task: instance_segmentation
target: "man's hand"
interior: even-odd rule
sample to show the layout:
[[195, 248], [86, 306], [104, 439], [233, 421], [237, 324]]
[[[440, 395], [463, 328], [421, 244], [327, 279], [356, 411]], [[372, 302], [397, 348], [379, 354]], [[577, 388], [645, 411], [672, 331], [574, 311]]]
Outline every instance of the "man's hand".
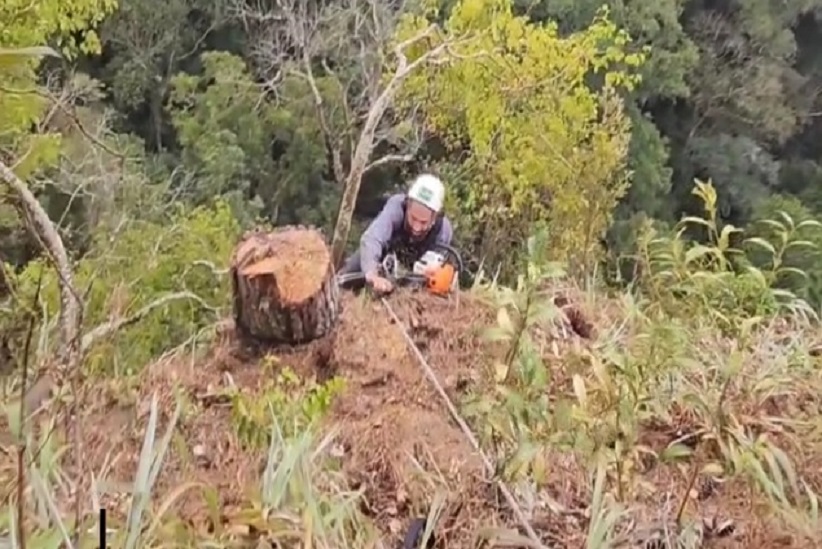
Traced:
[[393, 284], [387, 279], [378, 275], [377, 273], [374, 272], [366, 274], [365, 278], [367, 283], [372, 286], [375, 291], [379, 293], [390, 293], [393, 289]]

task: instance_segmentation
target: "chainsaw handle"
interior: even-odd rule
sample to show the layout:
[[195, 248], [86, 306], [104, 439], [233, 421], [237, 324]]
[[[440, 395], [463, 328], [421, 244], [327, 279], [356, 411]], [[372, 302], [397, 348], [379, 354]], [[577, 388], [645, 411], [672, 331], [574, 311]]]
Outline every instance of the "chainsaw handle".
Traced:
[[405, 286], [415, 284], [419, 284], [424, 286], [427, 282], [427, 277], [424, 275], [410, 273], [408, 274], [390, 279], [395, 285], [400, 286]]

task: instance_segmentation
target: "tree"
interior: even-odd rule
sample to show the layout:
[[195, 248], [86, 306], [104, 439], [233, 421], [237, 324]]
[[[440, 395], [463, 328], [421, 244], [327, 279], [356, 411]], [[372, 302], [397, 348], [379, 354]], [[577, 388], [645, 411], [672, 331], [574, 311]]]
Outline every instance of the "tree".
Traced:
[[[572, 260], [579, 266], [591, 266], [603, 232], [608, 226], [613, 209], [628, 187], [625, 163], [631, 128], [618, 89], [631, 89], [638, 79], [627, 72], [641, 63], [642, 55], [625, 53], [628, 37], [601, 14], [588, 29], [562, 39], [555, 24], [535, 25], [515, 15], [509, 0], [463, 0], [454, 6], [443, 28], [447, 36], [472, 35], [472, 40], [460, 47], [449, 61], [428, 66], [411, 77], [399, 97], [404, 108], [421, 105], [428, 122], [454, 155], [462, 155], [464, 174], [452, 181], [453, 195], [470, 235], [478, 241], [482, 251], [499, 260], [524, 240], [536, 225], [548, 224], [551, 236], [549, 247], [555, 258]], [[400, 36], [412, 36], [429, 23], [422, 16], [406, 18]], [[587, 83], [594, 73], [602, 83], [601, 92], [594, 91]]]
[[608, 7], [611, 20], [620, 28], [626, 30], [633, 39], [630, 48], [637, 50], [646, 48], [646, 60], [639, 69], [642, 79], [633, 95], [640, 104], [661, 98], [688, 98], [691, 94], [689, 83], [690, 73], [699, 61], [699, 50], [683, 28], [681, 21], [685, 7], [689, 4], [689, 0], [660, 0], [653, 2], [627, 2], [615, 0], [517, 0], [515, 4], [522, 7], [534, 23], [543, 23], [547, 21], [556, 21], [562, 34], [583, 31], [595, 18], [603, 5]]
[[717, 178], [717, 189], [719, 193], [718, 205], [724, 218], [741, 225], [748, 221], [756, 207], [772, 193], [778, 191], [779, 183], [779, 165], [771, 154], [762, 146], [748, 136], [733, 136], [720, 132], [714, 134], [696, 135], [690, 140], [687, 150], [690, 163], [696, 175], [707, 173]]
[[180, 73], [171, 80], [171, 92], [168, 106], [182, 151], [182, 165], [193, 177], [193, 185], [180, 188], [181, 193], [191, 202], [198, 204], [217, 196], [227, 197], [232, 204], [237, 216], [245, 221], [252, 221], [263, 205], [256, 198], [261, 195], [260, 188], [267, 181], [276, 184], [273, 162], [270, 153], [273, 128], [272, 107], [262, 97], [261, 89], [248, 74], [243, 60], [225, 52], [209, 52], [203, 55], [203, 73], [199, 76]]
[[[47, 116], [50, 105], [48, 92], [37, 87], [36, 71], [43, 54], [56, 55], [54, 51], [42, 47], [49, 40], [53, 40], [65, 56], [71, 57], [79, 51], [94, 52], [99, 50], [99, 42], [92, 28], [116, 6], [112, 0], [77, 0], [69, 2], [58, 0], [38, 0], [34, 2], [22, 1], [4, 2], [0, 10], [0, 19], [8, 26], [0, 39], [0, 48], [30, 48], [17, 53], [34, 53], [29, 56], [16, 56], [0, 68], [0, 153], [0, 180], [9, 186], [15, 198], [14, 206], [19, 209], [30, 231], [49, 255], [61, 278], [63, 290], [61, 297], [61, 345], [68, 346], [77, 336], [80, 318], [79, 301], [72, 284], [72, 275], [66, 251], [61, 238], [37, 199], [21, 178], [46, 165], [53, 165], [59, 154], [59, 136], [46, 130], [42, 120]], [[32, 125], [39, 131], [31, 132]]]
[[50, 39], [65, 57], [71, 58], [79, 52], [90, 53], [99, 51], [99, 41], [93, 29], [117, 4], [112, 0], [76, 0], [64, 2], [60, 0], [45, 0], [25, 1], [11, 0], [0, 5], [0, 18], [4, 23], [4, 31], [0, 37], [0, 48], [23, 48], [24, 56], [6, 57], [0, 67], [0, 154], [3, 160], [10, 162], [19, 175], [24, 177], [41, 165], [53, 162], [57, 155], [56, 143], [58, 139], [54, 134], [30, 131], [33, 125], [43, 130], [41, 123], [50, 106], [48, 91], [37, 87], [36, 71], [43, 55], [56, 56], [56, 51], [44, 47]]
[[204, 46], [209, 37], [223, 19], [221, 11], [224, 3], [220, 0], [209, 1], [193, 0], [120, 0], [119, 9], [102, 25], [101, 36], [103, 46], [112, 59], [105, 65], [106, 81], [110, 86], [114, 103], [123, 113], [132, 114], [146, 106], [149, 116], [138, 115], [144, 128], [141, 133], [154, 150], [162, 150], [169, 144], [164, 142], [164, 131], [167, 125], [163, 108], [170, 86], [171, 78], [184, 66], [192, 61]]
[[[113, 0], [45, 0], [25, 1], [11, 0], [0, 5], [0, 19], [3, 23], [3, 31], [0, 35], [0, 51], [4, 52], [0, 61], [0, 159], [19, 177], [27, 179], [41, 169], [55, 165], [59, 157], [61, 136], [53, 127], [55, 117], [63, 117], [71, 125], [78, 126], [71, 107], [62, 101], [60, 95], [54, 91], [58, 79], [47, 77], [45, 85], [39, 85], [37, 72], [44, 57], [52, 61], [60, 56], [69, 61], [79, 54], [98, 51], [100, 43], [93, 28], [117, 5]], [[20, 204], [6, 196], [0, 196], [0, 232], [4, 237], [0, 248], [11, 257], [18, 259], [29, 255], [22, 226], [16, 212]], [[30, 189], [36, 195], [40, 190]], [[50, 42], [55, 49], [47, 47]]]
[[[667, 137], [660, 132], [653, 115], [666, 116], [657, 107], [673, 101], [682, 102], [692, 96], [691, 75], [700, 58], [700, 51], [682, 26], [684, 8], [692, 3], [687, 0], [663, 0], [652, 2], [635, 2], [588, 0], [521, 0], [516, 3], [536, 22], [556, 20], [562, 33], [582, 31], [590, 24], [603, 4], [608, 6], [611, 19], [618, 27], [627, 31], [632, 38], [629, 50], [646, 51], [646, 60], [638, 69], [642, 78], [636, 89], [627, 95], [627, 111], [631, 118], [632, 135], [628, 157], [628, 167], [632, 174], [632, 185], [621, 201], [609, 237], [609, 249], [618, 253], [626, 251], [637, 240], [633, 230], [638, 217], [649, 216], [667, 221], [675, 219], [679, 204], [671, 199], [672, 178], [673, 174], [669, 161], [670, 147]], [[690, 192], [690, 179], [688, 177], [684, 192]]]
[[179, 74], [173, 78], [168, 110], [181, 147], [182, 166], [189, 176], [185, 183], [178, 185], [179, 193], [195, 204], [207, 202], [215, 196], [222, 196], [232, 204], [238, 219], [251, 223], [260, 212], [273, 223], [311, 223], [322, 226], [330, 224], [333, 208], [326, 204], [339, 199], [339, 186], [323, 177], [326, 171], [323, 134], [315, 115], [314, 101], [304, 80], [290, 79], [279, 85], [277, 100], [272, 100], [249, 72], [243, 59], [225, 52], [206, 52], [201, 58], [203, 69], [201, 75]]
[[[391, 3], [346, 1], [326, 4], [299, 0], [278, 0], [273, 9], [250, 9], [245, 1], [236, 3], [237, 15], [252, 38], [252, 57], [259, 73], [273, 93], [286, 79], [297, 78], [308, 84], [324, 139], [327, 162], [332, 178], [343, 190], [332, 243], [332, 262], [338, 267], [344, 252], [362, 179], [368, 171], [389, 163], [412, 160], [420, 142], [415, 136], [413, 115], [400, 119], [390, 116], [393, 100], [407, 78], [423, 65], [446, 55], [451, 40], [442, 40], [436, 25], [427, 25], [398, 41], [393, 40], [393, 30], [400, 16], [400, 9]], [[434, 41], [435, 45], [410, 61], [406, 54], [414, 45]], [[330, 100], [324, 89], [334, 94]], [[391, 152], [381, 154], [383, 147]]]
[[799, 72], [796, 62], [798, 51], [796, 26], [804, 15], [813, 16], [822, 5], [818, 0], [788, 0], [784, 2], [765, 0], [736, 1], [706, 5], [686, 11], [685, 26], [701, 50], [701, 58], [691, 79], [698, 113], [697, 124], [721, 129], [727, 133], [741, 132], [764, 143], [783, 143], [809, 118], [814, 100], [820, 96], [818, 84]]

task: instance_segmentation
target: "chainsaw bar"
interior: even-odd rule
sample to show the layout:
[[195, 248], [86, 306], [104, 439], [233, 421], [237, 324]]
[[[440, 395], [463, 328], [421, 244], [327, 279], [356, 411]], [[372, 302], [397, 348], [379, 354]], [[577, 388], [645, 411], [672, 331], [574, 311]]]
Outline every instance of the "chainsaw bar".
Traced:
[[[395, 253], [390, 253], [385, 256], [380, 264], [381, 275], [389, 279], [395, 286], [420, 290], [426, 289], [433, 294], [443, 297], [459, 289], [459, 278], [465, 268], [460, 254], [450, 246], [439, 244], [434, 246], [427, 253], [437, 254], [441, 250], [443, 258], [443, 265], [434, 265], [434, 273], [426, 274], [405, 271], [401, 266]], [[336, 275], [338, 286], [343, 289], [358, 290], [365, 286], [364, 273], [359, 272]], [[453, 261], [446, 261], [450, 257]]]

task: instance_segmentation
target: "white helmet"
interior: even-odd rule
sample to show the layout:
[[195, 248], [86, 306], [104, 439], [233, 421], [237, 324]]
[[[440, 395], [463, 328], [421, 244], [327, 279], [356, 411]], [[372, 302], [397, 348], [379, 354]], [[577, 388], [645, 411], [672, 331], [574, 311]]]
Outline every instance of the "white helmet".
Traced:
[[437, 213], [441, 211], [443, 206], [445, 190], [442, 181], [436, 176], [428, 174], [422, 174], [417, 177], [412, 184], [408, 193], [408, 198], [417, 201]]

